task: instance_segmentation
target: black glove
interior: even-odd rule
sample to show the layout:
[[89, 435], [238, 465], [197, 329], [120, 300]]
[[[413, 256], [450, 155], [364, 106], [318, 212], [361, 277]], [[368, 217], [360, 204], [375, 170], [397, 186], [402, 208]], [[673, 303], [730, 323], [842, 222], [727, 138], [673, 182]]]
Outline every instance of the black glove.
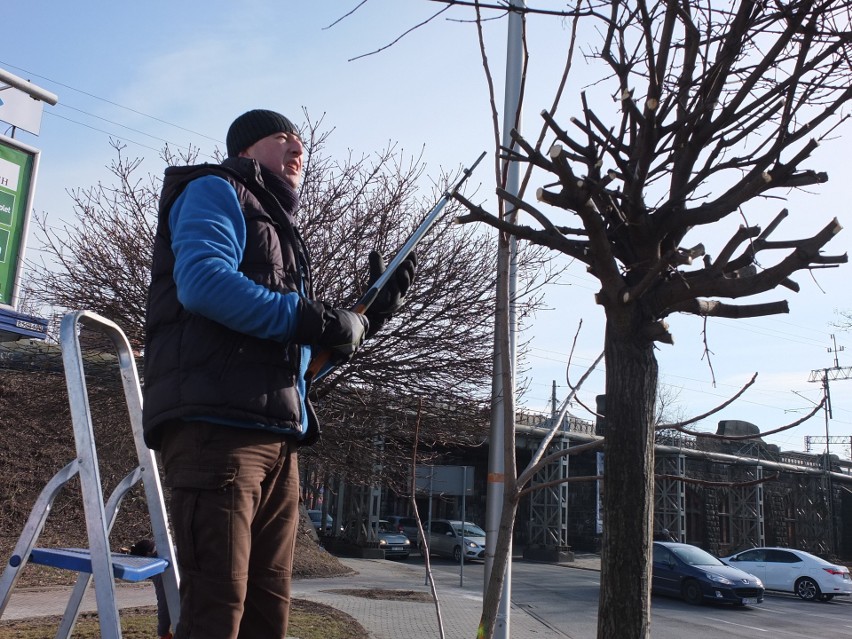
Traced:
[[293, 339], [294, 343], [311, 345], [330, 350], [332, 364], [338, 365], [349, 361], [363, 342], [370, 327], [369, 319], [363, 315], [343, 309], [335, 308], [324, 302], [303, 299], [302, 310]]
[[[417, 261], [416, 254], [413, 252], [403, 260], [392, 276], [385, 284], [365, 313], [369, 320], [370, 326], [366, 336], [371, 338], [402, 306], [406, 295], [415, 277]], [[380, 252], [373, 250], [369, 255], [369, 263], [370, 275], [368, 283], [368, 287], [372, 286], [381, 276], [387, 267]]]

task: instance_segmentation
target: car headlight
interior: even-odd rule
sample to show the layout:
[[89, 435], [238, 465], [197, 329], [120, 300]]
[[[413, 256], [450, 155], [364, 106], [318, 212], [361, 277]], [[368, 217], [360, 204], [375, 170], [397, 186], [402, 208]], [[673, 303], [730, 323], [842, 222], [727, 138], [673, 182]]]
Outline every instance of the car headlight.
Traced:
[[382, 538], [379, 542], [379, 546], [385, 546], [388, 544], [387, 540], [383, 539]]
[[410, 546], [411, 543], [409, 539], [407, 539], [404, 541], [404, 545], [406, 546]]
[[706, 573], [706, 577], [711, 581], [722, 584], [727, 585], [731, 585], [732, 583], [730, 580], [723, 576], [711, 573]]
[[467, 541], [466, 544], [469, 548], [474, 549], [478, 547], [478, 546], [475, 542], [469, 541]]

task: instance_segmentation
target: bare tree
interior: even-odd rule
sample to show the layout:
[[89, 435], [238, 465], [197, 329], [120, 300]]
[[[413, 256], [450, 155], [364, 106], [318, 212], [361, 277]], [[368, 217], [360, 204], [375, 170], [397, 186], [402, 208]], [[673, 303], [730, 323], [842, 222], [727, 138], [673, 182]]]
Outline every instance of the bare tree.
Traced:
[[852, 330], [852, 310], [840, 310], [836, 312], [839, 318], [839, 319], [832, 323], [832, 325], [844, 331]]
[[[468, 198], [458, 197], [469, 210], [464, 222], [484, 222], [503, 232], [574, 258], [601, 281], [596, 300], [605, 310], [606, 408], [603, 557], [598, 633], [599, 639], [650, 637], [650, 559], [653, 498], [655, 399], [659, 377], [653, 344], [674, 342], [664, 318], [675, 312], [708, 317], [745, 318], [788, 312], [786, 300], [737, 305], [725, 301], [771, 292], [780, 286], [799, 291], [791, 276], [798, 271], [834, 266], [847, 261], [846, 255], [825, 256], [822, 249], [841, 227], [835, 218], [809, 238], [770, 240], [789, 212], [780, 210], [763, 229], [747, 220], [762, 215], [761, 200], [827, 181], [827, 174], [805, 167], [815, 148], [845, 118], [840, 109], [850, 101], [850, 2], [830, 1], [676, 3], [616, 1], [579, 3], [575, 18], [596, 93], [607, 87], [616, 108], [581, 93], [579, 114], [563, 129], [550, 110], [542, 113], [548, 146], [513, 133], [514, 149], [502, 149], [505, 159], [524, 163], [548, 185], [538, 189], [535, 202], [507, 192], [498, 178], [497, 194], [502, 202], [528, 216], [518, 222], [488, 211]], [[744, 220], [713, 259], [704, 249], [712, 227], [737, 215]], [[705, 234], [686, 245], [687, 235]]]
[[[336, 369], [313, 386], [325, 435], [319, 444], [302, 455], [305, 465], [315, 465], [323, 473], [345, 469], [349, 482], [384, 480], [404, 487], [417, 398], [428, 406], [421, 416], [424, 457], [435, 442], [481, 443], [485, 433], [484, 392], [490, 378], [494, 236], [451, 222], [460, 205], [451, 200], [442, 219], [420, 243], [417, 279], [403, 310], [369, 342], [348, 365]], [[158, 176], [139, 177], [142, 159], [127, 159], [123, 145], [113, 142], [117, 158], [108, 167], [116, 182], [69, 191], [75, 220], [53, 227], [46, 213], [37, 217], [42, 259], [29, 265], [27, 298], [62, 310], [81, 308], [93, 310], [118, 323], [136, 348], [144, 344], [144, 320], [151, 252], [161, 182]], [[327, 150], [329, 132], [305, 115], [305, 172], [298, 215], [301, 230], [312, 255], [317, 296], [344, 307], [352, 306], [366, 289], [369, 251], [376, 249], [391, 257], [431, 208], [452, 175], [435, 176], [431, 188], [423, 188], [425, 166], [416, 158], [405, 158], [392, 147], [361, 157], [333, 158]], [[530, 274], [546, 267], [545, 250], [527, 251], [522, 264]], [[169, 164], [193, 162], [196, 154], [176, 156], [165, 148], [161, 158]], [[539, 299], [532, 282], [525, 292], [525, 310], [533, 311]], [[381, 453], [384, 477], [374, 477], [370, 460]], [[380, 451], [373, 444], [376, 437], [384, 441]]]
[[687, 417], [686, 410], [679, 401], [681, 389], [658, 381], [655, 406], [655, 443], [667, 443], [673, 439], [678, 440], [678, 433], [669, 424], [685, 421]]
[[[89, 187], [68, 189], [75, 222], [65, 221], [58, 226], [51, 226], [51, 217], [44, 213], [34, 215], [34, 220], [41, 245], [40, 260], [28, 262], [28, 275], [25, 285], [28, 301], [58, 309], [87, 309], [95, 311], [119, 324], [125, 332], [134, 348], [141, 348], [144, 341], [144, 321], [150, 266], [150, 255], [156, 224], [156, 208], [159, 196], [160, 182], [154, 176], [138, 177], [141, 158], [130, 159], [125, 154], [126, 146], [117, 141], [110, 140], [117, 157], [107, 167], [116, 182], [110, 185], [102, 183]], [[198, 150], [192, 151], [181, 158], [186, 164], [194, 161]]]

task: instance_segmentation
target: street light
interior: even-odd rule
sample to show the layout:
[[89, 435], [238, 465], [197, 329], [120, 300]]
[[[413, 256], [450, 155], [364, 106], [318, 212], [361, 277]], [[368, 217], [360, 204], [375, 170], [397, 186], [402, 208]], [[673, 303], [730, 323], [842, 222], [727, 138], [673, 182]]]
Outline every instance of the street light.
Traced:
[[18, 89], [29, 95], [34, 99], [43, 101], [52, 106], [57, 104], [58, 100], [57, 95], [37, 86], [26, 80], [0, 68], [0, 82], [4, 83], [10, 86]]

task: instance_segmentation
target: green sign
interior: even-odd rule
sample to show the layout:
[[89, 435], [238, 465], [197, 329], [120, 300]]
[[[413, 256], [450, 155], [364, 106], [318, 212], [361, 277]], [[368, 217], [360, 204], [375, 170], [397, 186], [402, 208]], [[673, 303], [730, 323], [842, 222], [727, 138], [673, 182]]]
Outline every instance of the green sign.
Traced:
[[16, 286], [22, 261], [37, 162], [38, 152], [10, 138], [0, 135], [0, 305], [14, 306], [16, 295]]

